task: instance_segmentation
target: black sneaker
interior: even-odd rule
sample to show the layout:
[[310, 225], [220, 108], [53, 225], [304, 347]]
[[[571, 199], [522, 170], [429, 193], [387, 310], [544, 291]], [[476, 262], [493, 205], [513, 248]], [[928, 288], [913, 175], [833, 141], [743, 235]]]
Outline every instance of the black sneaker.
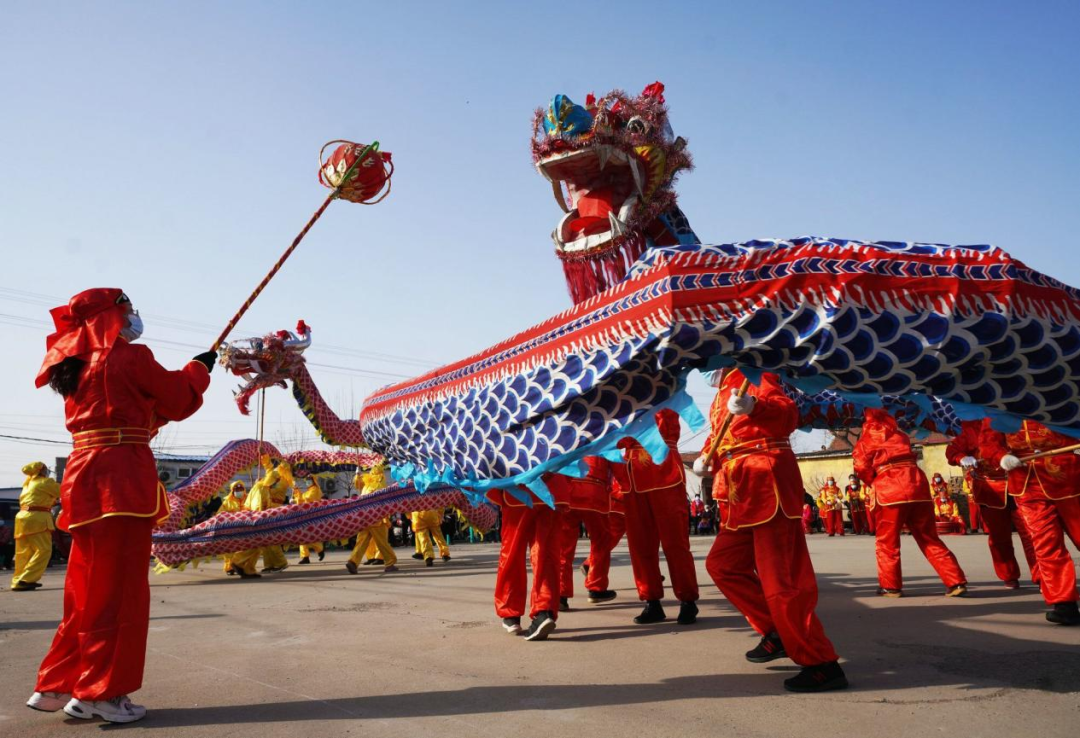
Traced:
[[445, 555], [441, 557], [444, 562], [448, 562], [451, 560], [451, 556], [449, 555]]
[[418, 552], [413, 554], [412, 553], [412, 558], [418, 560], [423, 560], [424, 558], [423, 554], [422, 554]]
[[325, 556], [325, 551], [319, 551], [318, 554], [318, 559], [320, 562], [324, 560]]
[[588, 577], [590, 566], [588, 563], [583, 562], [579, 568], [584, 577]]
[[261, 578], [261, 574], [255, 573], [248, 573], [241, 569], [236, 569], [236, 574], [242, 579]]
[[227, 576], [235, 576], [237, 572], [233, 569], [230, 569], [225, 572]]
[[590, 604], [597, 604], [615, 599], [617, 597], [617, 593], [612, 590], [603, 590], [599, 591], [590, 591], [589, 593], [588, 600]]
[[513, 635], [519, 635], [523, 633], [523, 630], [520, 623], [520, 617], [507, 617], [502, 619], [502, 627], [509, 633]]
[[786, 652], [779, 636], [775, 632], [762, 637], [757, 647], [745, 653], [746, 660], [754, 663], [766, 663], [773, 660], [783, 658], [788, 658]]
[[836, 661], [803, 668], [798, 675], [784, 681], [785, 689], [792, 692], [820, 692], [848, 688], [848, 681], [842, 669]]
[[688, 625], [696, 623], [697, 616], [699, 611], [695, 602], [682, 602], [680, 606], [680, 611], [676, 622], [681, 625]]
[[561, 612], [568, 612], [571, 610], [569, 602], [569, 598], [565, 597], [561, 597], [560, 600], [560, 608], [559, 608]]
[[297, 561], [298, 565], [303, 565], [310, 564], [310, 558], [305, 556]]
[[1075, 600], [1074, 602], [1056, 603], [1052, 606], [1052, 610], [1046, 612], [1045, 616], [1047, 621], [1056, 624], [1068, 626], [1080, 625], [1080, 608]]
[[374, 565], [377, 561], [374, 559], [368, 559], [364, 561], [362, 565], [366, 566], [370, 565]]
[[369, 561], [368, 563], [381, 566], [385, 563], [383, 559], [379, 558], [377, 558]]
[[556, 621], [550, 611], [540, 611], [533, 619], [525, 637], [527, 641], [532, 641], [545, 640], [551, 632], [555, 630], [556, 626]]
[[358, 574], [358, 566], [351, 560], [347, 560], [345, 563], [345, 567], [350, 574], [354, 575]]
[[637, 624], [647, 624], [659, 622], [666, 620], [666, 615], [662, 606], [659, 600], [649, 600], [640, 614], [634, 618], [633, 622]]
[[428, 558], [424, 560], [427, 567], [432, 567], [434, 563], [434, 559], [432, 558]]

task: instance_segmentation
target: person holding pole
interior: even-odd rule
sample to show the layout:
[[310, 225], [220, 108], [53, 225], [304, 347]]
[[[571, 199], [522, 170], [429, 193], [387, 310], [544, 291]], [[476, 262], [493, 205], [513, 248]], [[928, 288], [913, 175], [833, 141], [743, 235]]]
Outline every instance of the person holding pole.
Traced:
[[737, 370], [728, 370], [721, 382], [710, 412], [712, 433], [694, 467], [697, 472], [715, 468], [714, 497], [726, 502], [722, 526], [706, 561], [706, 569], [724, 596], [743, 614], [762, 640], [745, 656], [749, 662], [764, 663], [788, 656], [803, 669], [795, 676], [784, 681], [785, 689], [796, 692], [818, 692], [845, 688], [849, 685], [836, 653], [815, 612], [817, 601], [817, 584], [800, 518], [804, 492], [800, 471], [788, 438], [798, 424], [798, 410], [774, 374], [764, 372], [756, 388]]

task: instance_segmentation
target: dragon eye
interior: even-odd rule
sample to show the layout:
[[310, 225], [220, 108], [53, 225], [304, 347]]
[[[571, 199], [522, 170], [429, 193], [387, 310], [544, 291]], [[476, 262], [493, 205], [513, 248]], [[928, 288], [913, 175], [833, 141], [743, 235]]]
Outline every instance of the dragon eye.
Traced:
[[635, 134], [648, 134], [651, 128], [649, 123], [639, 116], [633, 116], [627, 123], [626, 127], [629, 132]]

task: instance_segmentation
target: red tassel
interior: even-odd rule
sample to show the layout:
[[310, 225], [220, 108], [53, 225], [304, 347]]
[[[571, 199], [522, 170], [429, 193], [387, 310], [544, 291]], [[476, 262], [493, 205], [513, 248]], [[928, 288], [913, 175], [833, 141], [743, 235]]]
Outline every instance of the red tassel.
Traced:
[[609, 248], [587, 256], [563, 260], [564, 274], [569, 292], [575, 305], [607, 290], [624, 280], [631, 267], [646, 251], [644, 238], [629, 237], [612, 244]]

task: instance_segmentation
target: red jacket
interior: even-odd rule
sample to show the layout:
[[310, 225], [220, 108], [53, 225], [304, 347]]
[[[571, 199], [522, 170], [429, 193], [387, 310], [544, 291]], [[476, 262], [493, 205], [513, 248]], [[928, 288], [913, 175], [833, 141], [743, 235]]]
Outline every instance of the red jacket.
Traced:
[[[791, 519], [801, 519], [804, 493], [801, 474], [795, 457], [790, 447], [789, 435], [797, 429], [798, 412], [795, 404], [783, 390], [776, 374], [764, 373], [758, 386], [749, 386], [748, 393], [757, 399], [752, 413], [734, 418], [720, 444], [712, 465], [717, 469], [712, 495], [722, 504], [724, 527], [732, 530], [764, 524], [780, 513]], [[701, 453], [707, 453], [728, 415], [727, 405], [732, 389], [738, 388], [745, 380], [741, 372], [735, 370], [728, 372], [710, 409], [711, 432]]]
[[681, 432], [678, 414], [673, 410], [666, 408], [656, 413], [655, 420], [661, 435], [669, 450], [664, 462], [658, 465], [654, 463], [648, 453], [635, 438], [622, 438], [617, 445], [624, 453], [625, 463], [611, 463], [610, 467], [614, 478], [623, 493], [642, 493], [679, 488], [685, 492], [685, 473], [678, 450], [678, 442]]
[[[1080, 458], [1070, 451], [1061, 454], [1032, 461], [1008, 473], [1007, 492], [1015, 496], [1030, 495], [1058, 500], [1080, 496]], [[1075, 445], [1078, 440], [1056, 433], [1038, 422], [1025, 420], [1019, 433], [1005, 434], [993, 430], [988, 422], [984, 424], [980, 436], [980, 444], [988, 460], [996, 466], [1007, 453], [1020, 457], [1043, 451]]]
[[928, 481], [924, 473], [916, 464], [916, 459], [908, 435], [899, 429], [895, 419], [887, 412], [878, 408], [867, 408], [864, 413], [863, 430], [853, 452], [854, 471], [864, 484], [873, 485], [877, 504], [885, 506], [919, 502], [933, 503]]
[[114, 429], [142, 429], [135, 434], [147, 437], [169, 421], [180, 421], [192, 415], [202, 404], [202, 396], [209, 384], [209, 372], [201, 362], [191, 361], [180, 371], [168, 371], [158, 364], [149, 348], [120, 339], [111, 348], [91, 354], [80, 378], [78, 389], [65, 400], [66, 427], [73, 435], [97, 430], [105, 433], [79, 435], [75, 438], [90, 439], [90, 448], [73, 450], [66, 465], [61, 491], [62, 513], [58, 522], [62, 529], [77, 527], [110, 516], [152, 517], [158, 523], [167, 518], [169, 511], [163, 488], [159, 484], [155, 461], [148, 442], [101, 445], [119, 436]]
[[951, 465], [958, 466], [964, 457], [970, 456], [980, 461], [974, 471], [964, 470], [971, 490], [971, 497], [977, 504], [996, 509], [1005, 509], [1007, 502], [1006, 483], [1007, 475], [998, 464], [989, 461], [981, 444], [981, 436], [984, 423], [988, 424], [989, 420], [961, 421], [961, 433], [952, 440], [946, 448], [946, 458]]
[[611, 465], [605, 458], [594, 456], [583, 458], [587, 468], [586, 475], [579, 478], [553, 473], [543, 475], [543, 479], [557, 504], [563, 504], [573, 510], [585, 510], [608, 514], [611, 506]]

